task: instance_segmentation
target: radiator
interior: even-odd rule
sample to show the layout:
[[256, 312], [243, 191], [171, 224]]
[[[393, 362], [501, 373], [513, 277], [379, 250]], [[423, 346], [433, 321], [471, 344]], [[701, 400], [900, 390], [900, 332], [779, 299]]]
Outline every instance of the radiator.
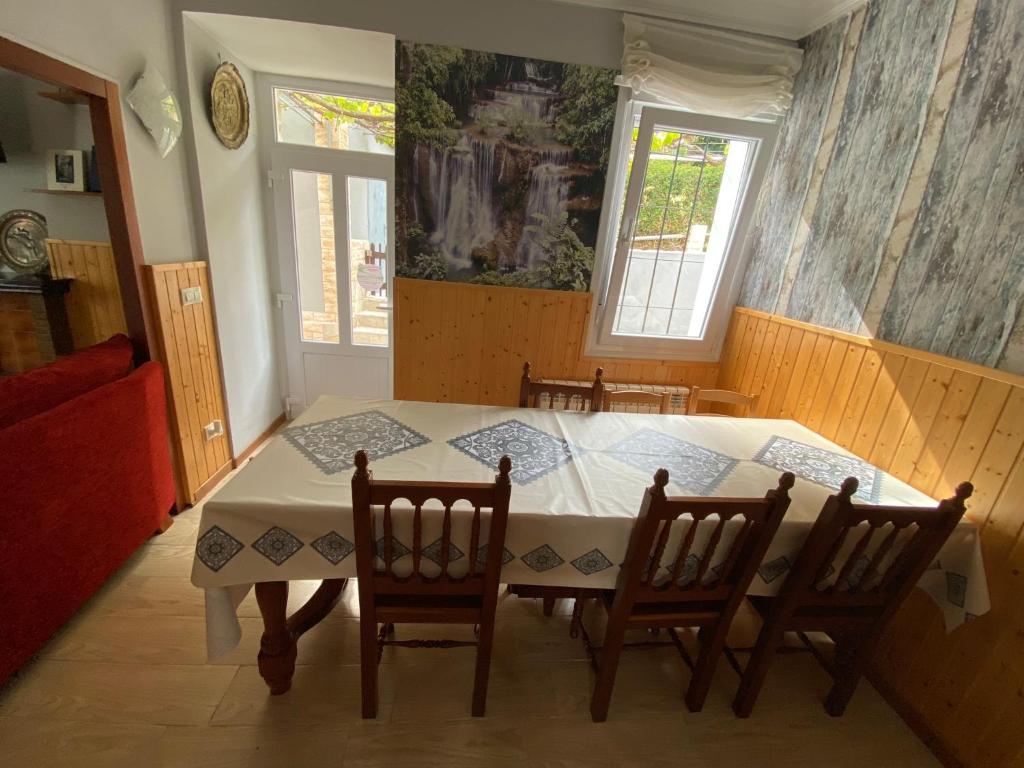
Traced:
[[[603, 380], [603, 388], [605, 392], [623, 390], [640, 390], [661, 394], [667, 392], [671, 394], [669, 414], [685, 415], [690, 388], [679, 385], [665, 385], [614, 383]], [[612, 412], [653, 413], [660, 413], [658, 406], [636, 403], [615, 403], [612, 408]], [[586, 387], [592, 386], [593, 380], [587, 381], [542, 379], [546, 383], [561, 384]], [[549, 395], [543, 394], [537, 398], [537, 407], [544, 408], [549, 408]], [[558, 395], [555, 399], [554, 408], [559, 409], [564, 407], [564, 396]]]

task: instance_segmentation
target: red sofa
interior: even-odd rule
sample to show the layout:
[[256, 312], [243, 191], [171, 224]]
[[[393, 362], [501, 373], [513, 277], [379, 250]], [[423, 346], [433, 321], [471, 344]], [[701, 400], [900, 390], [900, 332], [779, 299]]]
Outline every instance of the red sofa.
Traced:
[[169, 450], [164, 381], [161, 365], [149, 362], [132, 371], [130, 340], [122, 335], [39, 369], [0, 380], [0, 685], [33, 654], [152, 533], [166, 528], [174, 502], [174, 487]]

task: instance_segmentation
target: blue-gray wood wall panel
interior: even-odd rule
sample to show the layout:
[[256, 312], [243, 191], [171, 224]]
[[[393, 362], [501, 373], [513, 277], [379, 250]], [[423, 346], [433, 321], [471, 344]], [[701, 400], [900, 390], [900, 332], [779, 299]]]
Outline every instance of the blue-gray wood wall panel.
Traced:
[[998, 365], [1019, 314], [1024, 286], [1024, 92], [1024, 1], [981, 0], [923, 203], [881, 319], [878, 335], [887, 340], [992, 366]]
[[792, 105], [780, 130], [778, 147], [760, 196], [754, 224], [747, 245], [750, 259], [741, 294], [741, 304], [765, 311], [774, 312], [804, 204], [829, 111], [845, 40], [850, 24], [850, 17], [846, 16], [817, 31], [804, 41], [803, 66], [795, 79]]
[[796, 319], [842, 330], [857, 331], [876, 276], [880, 261], [915, 155], [956, 0], [920, 0], [911, 3], [887, 0], [870, 4], [853, 68], [836, 140], [811, 225], [810, 232], [786, 313]]

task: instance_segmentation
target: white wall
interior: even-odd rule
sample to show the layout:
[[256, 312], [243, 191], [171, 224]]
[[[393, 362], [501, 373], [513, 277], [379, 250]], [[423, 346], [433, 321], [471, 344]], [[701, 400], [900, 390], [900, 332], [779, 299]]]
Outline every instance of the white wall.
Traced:
[[401, 40], [449, 45], [498, 53], [618, 68], [621, 62], [622, 38], [621, 12], [538, 0], [288, 0], [170, 0], [174, 11], [200, 11], [272, 18], [349, 27], [393, 34]]
[[[53, 86], [13, 72], [0, 69], [0, 139], [7, 157], [7, 163], [0, 166], [0, 213], [17, 208], [34, 210], [46, 217], [50, 238], [85, 240], [105, 242], [109, 240], [102, 197], [64, 196], [25, 191], [33, 189], [47, 189], [48, 149], [79, 149], [88, 152], [93, 144], [89, 113], [87, 105], [68, 105], [38, 96], [39, 91], [53, 91]], [[83, 162], [83, 172], [87, 170], [88, 157], [87, 153]]]
[[207, 31], [189, 19], [183, 19], [184, 56], [187, 75], [186, 123], [191, 125], [195, 164], [193, 176], [198, 195], [196, 218], [210, 268], [232, 444], [236, 455], [250, 445], [282, 412], [263, 210], [263, 177], [260, 164], [258, 129], [253, 106], [249, 137], [238, 150], [229, 150], [219, 142], [208, 119], [208, 89], [214, 72], [222, 60], [231, 60], [239, 68], [251, 100], [257, 96], [252, 72]]
[[[0, 0], [0, 34], [118, 83], [123, 95], [149, 59], [173, 87], [176, 79], [169, 12], [166, 0]], [[127, 147], [145, 257], [148, 264], [194, 260], [196, 256], [184, 153], [179, 146], [167, 159], [161, 159], [148, 134], [124, 104]]]

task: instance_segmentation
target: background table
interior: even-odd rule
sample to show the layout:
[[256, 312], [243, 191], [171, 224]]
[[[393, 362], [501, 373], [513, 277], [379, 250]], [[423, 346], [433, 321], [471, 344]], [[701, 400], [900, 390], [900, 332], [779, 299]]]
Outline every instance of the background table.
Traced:
[[[502, 581], [530, 585], [596, 588], [613, 588], [643, 492], [658, 467], [670, 472], [669, 495], [761, 497], [786, 469], [798, 475], [790, 508], [752, 584], [751, 594], [775, 594], [827, 496], [850, 474], [860, 481], [857, 501], [930, 506], [934, 501], [793, 421], [612, 413], [582, 413], [500, 407], [323, 397], [279, 435], [204, 505], [192, 576], [193, 584], [206, 589], [208, 652], [214, 658], [235, 647], [241, 634], [234, 610], [254, 583], [355, 577], [356, 571], [352, 527], [350, 483], [354, 451], [366, 449], [376, 478], [491, 482], [502, 453], [511, 455], [513, 486]], [[942, 608], [948, 630], [990, 609], [976, 525], [965, 519], [919, 584]], [[394, 552], [407, 551], [412, 539], [397, 528]], [[429, 516], [425, 516], [424, 557], [432, 557]], [[468, 562], [462, 550], [452, 554], [453, 565]]]

